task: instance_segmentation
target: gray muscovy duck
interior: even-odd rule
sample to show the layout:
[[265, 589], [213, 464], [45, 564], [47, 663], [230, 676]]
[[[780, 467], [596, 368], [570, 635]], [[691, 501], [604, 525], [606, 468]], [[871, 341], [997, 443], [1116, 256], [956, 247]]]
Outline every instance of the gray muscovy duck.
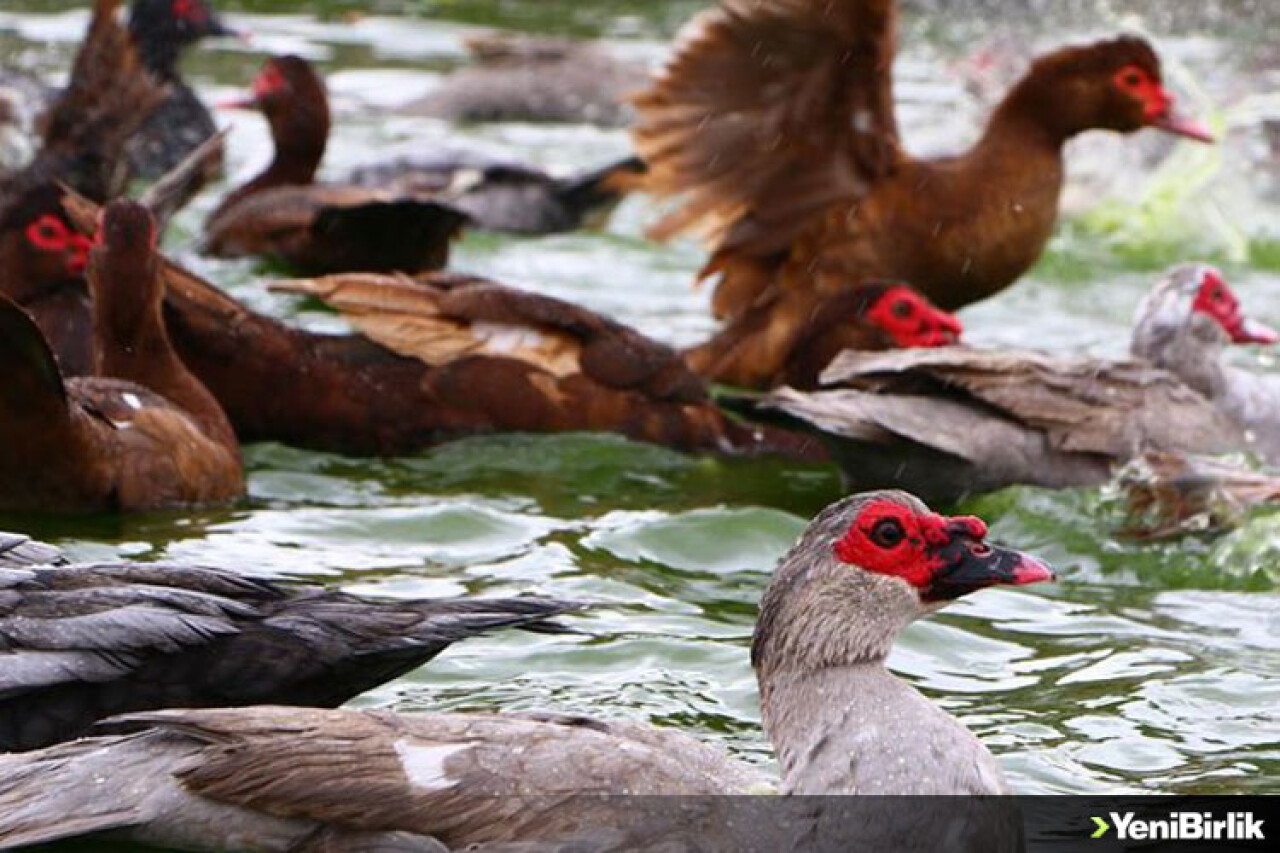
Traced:
[[1223, 360], [1225, 347], [1234, 344], [1272, 344], [1280, 342], [1280, 333], [1245, 315], [1238, 299], [1219, 271], [1206, 265], [1190, 264], [1174, 268], [1147, 296], [1139, 307], [1131, 345], [1131, 353], [1172, 373], [1203, 396], [1245, 433], [1246, 445], [1272, 463], [1280, 462], [1280, 378], [1231, 366]]
[[263, 703], [332, 707], [426, 663], [454, 642], [506, 627], [548, 632], [568, 631], [552, 618], [581, 608], [576, 604], [543, 598], [403, 600], [376, 599], [346, 594], [310, 584], [248, 577], [223, 569], [165, 563], [101, 563], [51, 566], [38, 564], [58, 560], [57, 550], [6, 533], [0, 546], [0, 751], [31, 750], [80, 736], [97, 720], [118, 713], [175, 707], [229, 707]]
[[494, 159], [465, 151], [446, 151], [427, 156], [404, 157], [354, 169], [345, 182], [415, 197], [430, 197], [445, 201], [468, 215], [476, 228], [517, 234], [538, 235], [571, 231], [604, 220], [646, 168], [642, 160], [633, 156], [560, 178], [531, 165]]
[[823, 389], [809, 393], [782, 387], [760, 400], [729, 400], [730, 406], [812, 429], [828, 443], [853, 488], [902, 487], [935, 501], [946, 501], [1019, 483], [1056, 488], [1102, 484], [1118, 465], [1148, 451], [1215, 453], [1251, 446], [1272, 457], [1280, 450], [1280, 395], [1267, 390], [1270, 381], [1221, 364], [1225, 344], [1273, 343], [1277, 333], [1243, 316], [1237, 298], [1216, 270], [1199, 264], [1171, 269], [1140, 306], [1132, 343], [1134, 359], [1115, 361], [1014, 350], [981, 350], [958, 347], [867, 353], [845, 351], [822, 374]]
[[[22, 756], [0, 757], [0, 846], [15, 846], [110, 830], [163, 846], [203, 850], [251, 847], [258, 850], [362, 849], [533, 849], [584, 833], [590, 836], [579, 849], [800, 849], [777, 845], [804, 825], [717, 820], [687, 798], [628, 796], [613, 805], [605, 795], [718, 795], [758, 791], [769, 782], [761, 772], [682, 732], [633, 722], [538, 714], [407, 714], [262, 708], [237, 710], [167, 711], [116, 718], [109, 734]], [[779, 758], [783, 794], [1002, 794], [1009, 789], [993, 756], [962, 724], [885, 668], [885, 658], [902, 628], [961, 596], [995, 584], [1028, 584], [1052, 579], [1052, 570], [1031, 556], [987, 544], [985, 524], [973, 517], [943, 518], [905, 492], [853, 495], [823, 510], [783, 558], [762, 601], [752, 645], [752, 660], [759, 680], [764, 725]], [[962, 850], [1010, 850], [1017, 839], [1002, 831]], [[108, 791], [93, 783], [108, 768], [116, 783]], [[936, 849], [936, 832], [924, 846], [862, 849]], [[856, 822], [863, 840], [879, 828]]]

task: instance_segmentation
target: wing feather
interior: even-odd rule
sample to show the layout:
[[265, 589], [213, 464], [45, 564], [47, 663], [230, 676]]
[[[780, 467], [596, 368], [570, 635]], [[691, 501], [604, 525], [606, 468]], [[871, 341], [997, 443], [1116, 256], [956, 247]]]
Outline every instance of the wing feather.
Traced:
[[648, 89], [634, 98], [639, 113], [633, 139], [650, 169], [647, 186], [659, 196], [679, 197], [679, 206], [652, 230], [658, 238], [696, 229], [717, 251], [736, 250], [761, 258], [790, 246], [810, 216], [838, 200], [860, 197], [871, 182], [893, 170], [902, 157], [893, 106], [891, 70], [896, 42], [896, 12], [893, 0], [724, 0], [720, 7], [701, 14], [688, 24], [673, 58]]

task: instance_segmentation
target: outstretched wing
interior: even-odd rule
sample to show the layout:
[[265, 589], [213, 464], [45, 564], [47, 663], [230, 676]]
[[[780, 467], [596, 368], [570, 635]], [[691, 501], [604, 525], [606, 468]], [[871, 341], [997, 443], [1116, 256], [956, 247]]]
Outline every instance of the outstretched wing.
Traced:
[[634, 134], [637, 149], [650, 168], [649, 188], [660, 196], [678, 197], [682, 204], [653, 229], [659, 238], [696, 228], [717, 251], [735, 250], [760, 258], [780, 251], [794, 242], [808, 217], [836, 200], [859, 197], [870, 183], [893, 169], [901, 156], [893, 105], [891, 73], [896, 37], [896, 14], [893, 0], [724, 0], [719, 8], [704, 13], [691, 21], [673, 58], [648, 90], [634, 98], [639, 114]]

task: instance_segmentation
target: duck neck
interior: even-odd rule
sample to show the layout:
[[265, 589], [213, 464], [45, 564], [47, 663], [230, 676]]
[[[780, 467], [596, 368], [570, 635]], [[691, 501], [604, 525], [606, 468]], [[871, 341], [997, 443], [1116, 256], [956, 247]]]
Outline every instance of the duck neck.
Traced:
[[979, 151], [991, 150], [1007, 156], [1009, 152], [1033, 152], [1060, 158], [1064, 144], [1079, 131], [1070, 115], [1070, 111], [1060, 111], [1048, 85], [1030, 74], [1014, 86], [992, 113], [977, 147]]
[[[162, 289], [158, 265], [153, 261], [141, 269], [127, 263], [113, 269], [105, 262], [97, 275], [98, 280], [93, 290], [95, 359], [95, 375], [135, 382], [162, 396], [192, 417], [210, 438], [234, 450], [237, 446], [234, 431], [217, 401], [184, 365], [172, 347], [161, 313], [161, 296], [155, 292], [148, 297], [130, 289], [139, 281], [153, 281]], [[127, 282], [125, 287], [113, 286], [117, 278]]]
[[1212, 401], [1219, 401], [1229, 394], [1229, 374], [1222, 362], [1221, 347], [1212, 346], [1192, 335], [1183, 333], [1159, 334], [1140, 334], [1136, 332], [1131, 344], [1132, 354], [1174, 374], [1190, 387]]
[[144, 67], [154, 76], [164, 83], [180, 83], [179, 61], [186, 44], [180, 40], [136, 26], [130, 26], [130, 33], [132, 40]]
[[272, 161], [264, 171], [228, 196], [214, 213], [214, 217], [249, 196], [275, 187], [308, 185], [312, 183], [325, 154], [330, 126], [327, 106], [322, 104], [315, 107], [292, 109], [285, 115], [268, 116], [275, 149]]

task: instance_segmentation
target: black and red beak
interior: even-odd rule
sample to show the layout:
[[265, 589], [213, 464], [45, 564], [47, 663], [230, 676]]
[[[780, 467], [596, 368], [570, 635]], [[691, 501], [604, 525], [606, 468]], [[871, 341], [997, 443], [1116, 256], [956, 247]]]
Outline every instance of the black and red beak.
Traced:
[[1026, 553], [989, 544], [985, 541], [961, 534], [937, 552], [940, 564], [933, 574], [928, 585], [921, 590], [922, 600], [934, 602], [949, 601], [984, 588], [997, 585], [1022, 585], [1055, 580], [1055, 573], [1047, 564]]

